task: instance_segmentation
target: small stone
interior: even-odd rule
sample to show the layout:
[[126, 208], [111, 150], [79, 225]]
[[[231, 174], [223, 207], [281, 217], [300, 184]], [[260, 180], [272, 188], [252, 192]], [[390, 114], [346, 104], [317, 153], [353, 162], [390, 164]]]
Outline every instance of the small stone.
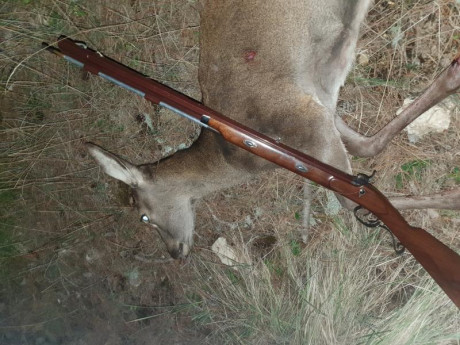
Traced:
[[[421, 115], [404, 129], [408, 134], [408, 138], [411, 143], [416, 143], [425, 135], [433, 132], [440, 133], [448, 129], [451, 121], [451, 111], [455, 105], [448, 99], [434, 106]], [[409, 99], [405, 99], [402, 107], [397, 111], [397, 115], [401, 114], [414, 100]]]
[[236, 270], [239, 269], [234, 265], [241, 264], [248, 264], [247, 260], [242, 257], [237, 255], [236, 251], [229, 244], [228, 246], [227, 240], [223, 237], [219, 237], [213, 244], [211, 248], [213, 252], [217, 255], [223, 264], [231, 267]]
[[432, 209], [427, 209], [426, 211], [428, 215], [431, 219], [436, 219], [440, 217], [439, 211], [438, 213], [436, 210]]
[[[327, 198], [327, 202], [325, 208], [325, 213], [331, 216], [337, 215], [340, 211], [342, 207], [340, 203], [334, 193], [330, 191], [326, 191]], [[312, 223], [309, 224], [313, 225]]]
[[358, 53], [358, 64], [362, 66], [365, 66], [369, 64], [369, 59], [368, 55], [364, 53], [360, 53], [359, 55]]
[[137, 288], [138, 287], [140, 286], [142, 282], [139, 271], [137, 267], [136, 267], [126, 274], [130, 285]]
[[95, 249], [93, 248], [86, 253], [85, 257], [86, 261], [90, 264], [94, 263], [96, 261], [101, 258], [102, 255]]

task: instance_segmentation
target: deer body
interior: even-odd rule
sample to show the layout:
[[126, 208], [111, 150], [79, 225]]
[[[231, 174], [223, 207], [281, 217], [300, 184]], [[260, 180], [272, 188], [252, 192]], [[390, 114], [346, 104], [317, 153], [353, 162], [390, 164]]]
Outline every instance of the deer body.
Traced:
[[[274, 1], [213, 0], [205, 3], [201, 15], [200, 57], [199, 76], [204, 104], [252, 128], [344, 171], [352, 172], [341, 136], [335, 125], [334, 111], [339, 91], [352, 62], [359, 28], [369, 6], [370, 0], [341, 1], [337, 0], [296, 0]], [[274, 165], [225, 142], [218, 134], [203, 130], [196, 142], [188, 149], [180, 151], [158, 163], [135, 166], [103, 150], [96, 145], [88, 144], [89, 151], [108, 174], [132, 186], [140, 213], [145, 221], [158, 230], [173, 258], [186, 257], [193, 243], [194, 219], [193, 201], [209, 193], [248, 180], [255, 174], [272, 169]]]

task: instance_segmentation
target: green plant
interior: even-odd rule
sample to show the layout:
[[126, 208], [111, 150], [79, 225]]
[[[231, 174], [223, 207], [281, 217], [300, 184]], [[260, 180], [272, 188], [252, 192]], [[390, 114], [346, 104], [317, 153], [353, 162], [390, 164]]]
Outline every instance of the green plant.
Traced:
[[448, 176], [448, 177], [453, 179], [455, 182], [455, 184], [460, 184], [460, 167], [455, 167], [452, 171]]
[[431, 161], [427, 160], [414, 160], [409, 162], [405, 163], [400, 167], [402, 171], [395, 176], [396, 188], [402, 189], [407, 181], [414, 180], [420, 181], [422, 177], [423, 172], [431, 165]]
[[264, 262], [264, 263], [268, 269], [272, 272], [278, 277], [282, 277], [284, 273], [284, 268], [280, 264], [273, 260], [269, 259], [265, 259]]
[[87, 12], [84, 10], [82, 6], [74, 2], [70, 4], [70, 8], [69, 9], [71, 13], [78, 17], [83, 17], [87, 16]]
[[301, 246], [299, 241], [295, 240], [291, 240], [289, 243], [290, 249], [291, 249], [291, 253], [295, 256], [299, 256], [301, 252]]

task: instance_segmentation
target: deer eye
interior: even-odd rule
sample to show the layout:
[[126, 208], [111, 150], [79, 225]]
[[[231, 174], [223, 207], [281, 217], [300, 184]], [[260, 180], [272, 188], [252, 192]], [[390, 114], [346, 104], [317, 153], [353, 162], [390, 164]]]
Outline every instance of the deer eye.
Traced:
[[148, 223], [150, 222], [150, 220], [148, 216], [144, 214], [141, 216], [141, 222]]

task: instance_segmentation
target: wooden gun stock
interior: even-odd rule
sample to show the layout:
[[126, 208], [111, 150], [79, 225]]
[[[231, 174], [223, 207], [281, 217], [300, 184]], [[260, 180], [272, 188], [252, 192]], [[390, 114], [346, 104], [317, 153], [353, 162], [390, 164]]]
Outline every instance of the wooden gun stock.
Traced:
[[410, 226], [384, 195], [360, 175], [356, 176], [350, 175], [303, 153], [280, 143], [235, 121], [172, 89], [155, 81], [88, 48], [65, 37], [60, 37], [58, 44], [60, 50], [47, 46], [47, 49], [86, 70], [102, 77], [143, 97], [151, 102], [165, 107], [221, 135], [229, 142], [327, 188], [353, 201], [368, 210], [384, 223], [398, 239], [434, 279], [456, 305], [460, 309], [460, 256], [441, 242], [424, 230]]

